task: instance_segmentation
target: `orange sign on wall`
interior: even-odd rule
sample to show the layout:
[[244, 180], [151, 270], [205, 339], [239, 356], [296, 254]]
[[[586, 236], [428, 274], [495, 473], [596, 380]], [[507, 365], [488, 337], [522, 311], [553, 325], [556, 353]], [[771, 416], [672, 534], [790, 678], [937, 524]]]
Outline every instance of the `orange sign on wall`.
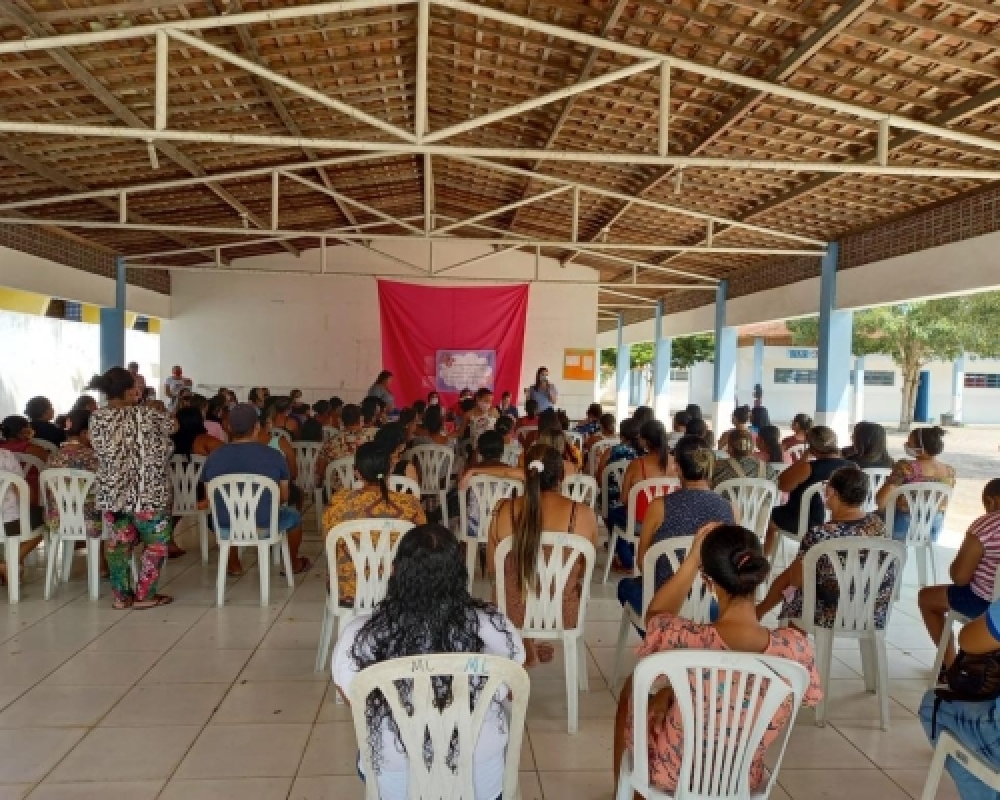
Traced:
[[564, 353], [563, 374], [563, 380], [594, 381], [596, 373], [596, 351], [592, 349], [566, 349]]

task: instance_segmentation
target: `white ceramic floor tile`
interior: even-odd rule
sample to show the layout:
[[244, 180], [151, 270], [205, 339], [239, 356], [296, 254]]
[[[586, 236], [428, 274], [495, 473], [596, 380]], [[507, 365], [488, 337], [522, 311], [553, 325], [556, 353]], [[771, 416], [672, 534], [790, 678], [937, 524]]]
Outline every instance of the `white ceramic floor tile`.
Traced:
[[284, 800], [288, 795], [291, 778], [249, 778], [245, 779], [229, 778], [212, 780], [179, 780], [171, 781], [160, 796], [158, 800], [230, 800], [235, 797], [241, 800]]
[[135, 686], [122, 698], [101, 722], [101, 727], [146, 727], [152, 725], [187, 725], [202, 726], [207, 723], [231, 687], [229, 683], [210, 683], [164, 684], [152, 683]]
[[142, 680], [142, 683], [221, 683], [234, 681], [248, 660], [252, 651], [248, 650], [183, 650], [173, 649], [164, 656]]
[[16, 730], [0, 730], [0, 784], [9, 783], [33, 783], [42, 779], [79, 741], [87, 732], [85, 728], [23, 728]]
[[778, 777], [779, 783], [792, 800], [843, 800], [847, 795], [852, 800], [908, 800], [909, 796], [882, 772], [874, 768], [865, 770], [853, 770], [847, 773], [842, 770], [814, 769], [798, 770], [782, 769]]
[[158, 795], [163, 785], [163, 781], [137, 781], [135, 782], [120, 782], [108, 783], [104, 782], [64, 784], [46, 782], [38, 786], [30, 795], [31, 800], [154, 800]]
[[97, 728], [90, 732], [53, 771], [47, 780], [53, 783], [102, 781], [111, 776], [122, 781], [166, 780], [179, 763], [199, 732], [198, 726], [158, 726], [151, 728]]
[[22, 728], [31, 726], [50, 727], [77, 726], [94, 726], [128, 690], [123, 686], [81, 686], [40, 684], [12, 704], [0, 714], [0, 728]]
[[140, 679], [160, 657], [160, 653], [153, 651], [138, 651], [125, 653], [102, 650], [98, 651], [86, 650], [75, 655], [47, 678], [44, 683], [52, 685], [121, 685], [130, 686]]
[[204, 729], [175, 774], [176, 780], [257, 777], [291, 777], [295, 775], [310, 733], [310, 725], [225, 725], [209, 726]]
[[327, 687], [325, 683], [301, 681], [297, 682], [242, 682], [234, 686], [212, 719], [212, 724], [269, 723], [311, 723], [315, 721]]

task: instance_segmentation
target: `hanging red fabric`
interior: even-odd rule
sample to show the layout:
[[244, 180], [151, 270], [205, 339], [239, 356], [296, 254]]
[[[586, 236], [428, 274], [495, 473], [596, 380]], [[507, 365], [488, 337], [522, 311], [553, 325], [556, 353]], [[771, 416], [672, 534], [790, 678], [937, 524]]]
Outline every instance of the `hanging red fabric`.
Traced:
[[[503, 391], [510, 391], [516, 404], [521, 394], [519, 387], [521, 372], [529, 288], [527, 284], [482, 287], [444, 288], [380, 280], [378, 284], [383, 368], [394, 374], [393, 390], [398, 406], [408, 405], [436, 390], [436, 354], [441, 350], [494, 351], [496, 358], [496, 378], [494, 384], [497, 400]], [[441, 392], [441, 405], [447, 409], [457, 398], [457, 393]], [[469, 386], [474, 391], [481, 387]]]

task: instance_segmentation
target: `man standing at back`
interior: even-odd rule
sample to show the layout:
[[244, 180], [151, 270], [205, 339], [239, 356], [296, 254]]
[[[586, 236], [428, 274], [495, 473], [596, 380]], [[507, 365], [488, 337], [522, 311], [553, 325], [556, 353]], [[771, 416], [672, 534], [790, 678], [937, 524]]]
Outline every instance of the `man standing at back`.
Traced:
[[171, 369], [171, 375], [165, 380], [165, 390], [167, 407], [171, 411], [175, 411], [178, 399], [182, 390], [186, 388], [189, 389], [193, 386], [191, 379], [183, 376], [182, 366], [176, 365]]
[[[230, 411], [229, 419], [231, 442], [216, 450], [206, 459], [201, 478], [206, 485], [212, 479], [228, 475], [245, 473], [263, 476], [275, 481], [279, 488], [279, 499], [263, 495], [257, 507], [257, 525], [266, 531], [270, 525], [272, 500], [277, 499], [280, 503], [278, 518], [278, 531], [286, 533], [294, 573], [299, 574], [310, 567], [310, 559], [298, 557], [298, 551], [302, 540], [301, 517], [298, 511], [287, 504], [290, 496], [290, 472], [288, 464], [281, 452], [257, 441], [260, 425], [257, 409], [252, 404], [240, 403]], [[218, 504], [220, 519], [213, 521], [222, 539], [228, 536], [229, 519], [221, 500]], [[228, 572], [233, 575], [243, 574], [238, 548], [231, 548], [229, 555]]]
[[146, 388], [146, 382], [144, 376], [141, 375], [139, 371], [139, 366], [137, 362], [130, 362], [127, 367], [128, 371], [132, 374], [134, 383], [133, 388], [139, 397], [142, 397]]

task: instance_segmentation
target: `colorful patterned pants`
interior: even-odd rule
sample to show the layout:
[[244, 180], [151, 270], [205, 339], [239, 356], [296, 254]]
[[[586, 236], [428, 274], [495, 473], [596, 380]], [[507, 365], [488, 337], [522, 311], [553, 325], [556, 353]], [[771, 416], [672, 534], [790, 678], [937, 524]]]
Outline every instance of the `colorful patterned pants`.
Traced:
[[[167, 545], [172, 532], [172, 520], [169, 511], [136, 513], [104, 512], [104, 518], [109, 535], [106, 554], [110, 575], [110, 582], [115, 601], [120, 604], [134, 601], [144, 601], [155, 596], [159, 575], [167, 555]], [[131, 562], [132, 549], [141, 542], [145, 545], [134, 589], [132, 585]]]

